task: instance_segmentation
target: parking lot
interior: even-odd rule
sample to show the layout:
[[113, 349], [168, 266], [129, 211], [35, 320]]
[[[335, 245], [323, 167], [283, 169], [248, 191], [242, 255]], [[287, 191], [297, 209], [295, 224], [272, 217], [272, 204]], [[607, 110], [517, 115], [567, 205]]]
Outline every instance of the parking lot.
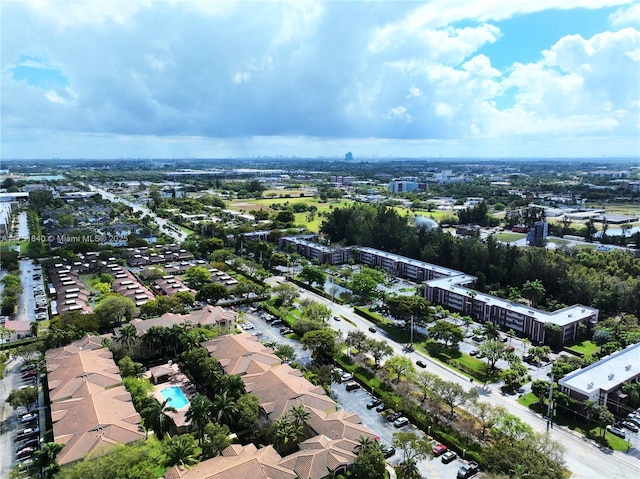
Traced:
[[[365, 425], [379, 437], [381, 442], [385, 445], [391, 446], [393, 438], [393, 433], [400, 431], [412, 431], [421, 436], [426, 434], [411, 424], [398, 428], [388, 421], [374, 408], [368, 409], [367, 405], [374, 397], [368, 392], [361, 388], [351, 391], [347, 391], [344, 383], [340, 384], [334, 383], [332, 389], [336, 400], [340, 406], [349, 411], [357, 413]], [[447, 464], [442, 463], [442, 455], [432, 458], [422, 461], [417, 465], [423, 477], [433, 479], [455, 478], [458, 470], [464, 463], [459, 456]], [[389, 464], [396, 465], [402, 460], [402, 451], [398, 451], [386, 460]], [[395, 405], [386, 405], [393, 409]], [[481, 477], [481, 474], [474, 477]]]
[[0, 477], [6, 477], [10, 470], [16, 462], [23, 464], [29, 464], [40, 445], [41, 417], [38, 404], [31, 405], [31, 413], [24, 408], [13, 409], [5, 400], [10, 392], [19, 388], [37, 385], [37, 371], [29, 366], [25, 366], [21, 359], [14, 359], [9, 362], [5, 371], [5, 376], [0, 381], [2, 393], [0, 398], [2, 402], [0, 406], [1, 417], [0, 438]]

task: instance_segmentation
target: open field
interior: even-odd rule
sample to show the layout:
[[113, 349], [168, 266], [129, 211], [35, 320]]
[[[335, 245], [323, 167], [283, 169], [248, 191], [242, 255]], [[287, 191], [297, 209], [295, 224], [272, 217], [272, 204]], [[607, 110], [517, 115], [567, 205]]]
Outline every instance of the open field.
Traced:
[[518, 233], [506, 232], [502, 232], [494, 235], [493, 236], [495, 240], [508, 243], [517, 241], [522, 239], [526, 237], [526, 234]]

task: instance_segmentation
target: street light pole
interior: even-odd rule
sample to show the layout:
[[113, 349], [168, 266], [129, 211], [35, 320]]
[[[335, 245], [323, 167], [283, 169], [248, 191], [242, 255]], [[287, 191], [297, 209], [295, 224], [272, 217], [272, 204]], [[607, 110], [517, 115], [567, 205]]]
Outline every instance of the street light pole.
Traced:
[[547, 426], [546, 428], [547, 432], [553, 427], [552, 423], [553, 417], [552, 419], [553, 409], [553, 392], [554, 376], [552, 372], [550, 375], [550, 384], [548, 401], [547, 420]]

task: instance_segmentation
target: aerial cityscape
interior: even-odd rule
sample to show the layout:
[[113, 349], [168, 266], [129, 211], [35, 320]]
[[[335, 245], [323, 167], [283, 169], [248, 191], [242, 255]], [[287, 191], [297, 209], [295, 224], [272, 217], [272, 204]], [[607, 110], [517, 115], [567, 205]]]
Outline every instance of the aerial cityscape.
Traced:
[[42, 1], [1, 2], [0, 219], [0, 477], [10, 479], [374, 479], [637, 478], [640, 461], [640, 3], [623, 0], [473, 2], [465, 0], [397, 1]]

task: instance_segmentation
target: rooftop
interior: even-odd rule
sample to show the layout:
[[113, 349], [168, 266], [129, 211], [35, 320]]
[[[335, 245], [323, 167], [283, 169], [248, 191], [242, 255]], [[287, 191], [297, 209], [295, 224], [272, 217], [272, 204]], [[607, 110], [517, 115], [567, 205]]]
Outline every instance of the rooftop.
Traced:
[[565, 386], [588, 396], [592, 395], [596, 391], [609, 391], [616, 388], [621, 384], [634, 378], [640, 374], [640, 342], [608, 356], [589, 366], [571, 373], [566, 376], [559, 381], [560, 385]]

